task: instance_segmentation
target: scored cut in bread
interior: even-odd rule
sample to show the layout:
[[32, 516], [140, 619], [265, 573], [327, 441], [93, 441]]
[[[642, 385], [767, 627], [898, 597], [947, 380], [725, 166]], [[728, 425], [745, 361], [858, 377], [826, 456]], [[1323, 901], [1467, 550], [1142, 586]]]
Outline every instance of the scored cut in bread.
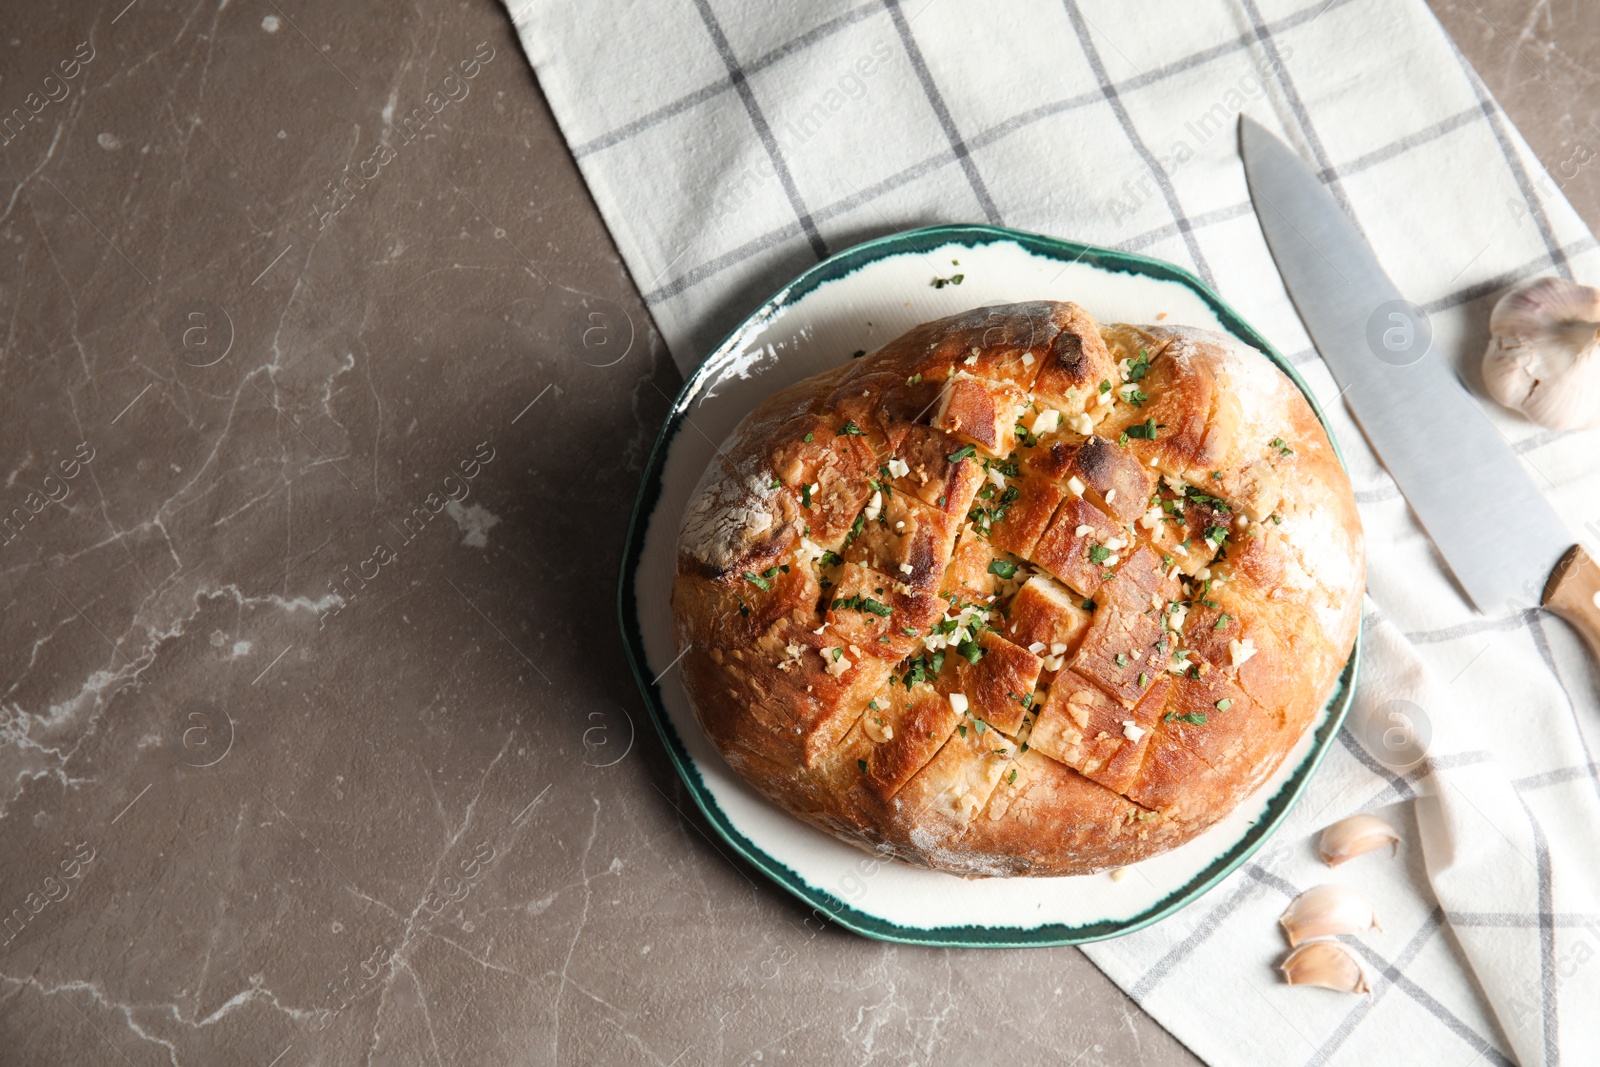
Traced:
[[749, 415], [699, 481], [680, 531], [673, 608], [682, 676], [700, 725], [730, 766], [776, 804], [845, 841], [919, 865], [976, 875], [1069, 875], [1122, 866], [1180, 845], [1221, 819], [1273, 773], [1323, 707], [1353, 649], [1364, 582], [1364, 542], [1350, 484], [1317, 417], [1295, 385], [1260, 353], [1227, 336], [1183, 327], [1101, 325], [1074, 303], [1035, 302], [983, 308], [920, 325], [876, 351], [781, 391]]

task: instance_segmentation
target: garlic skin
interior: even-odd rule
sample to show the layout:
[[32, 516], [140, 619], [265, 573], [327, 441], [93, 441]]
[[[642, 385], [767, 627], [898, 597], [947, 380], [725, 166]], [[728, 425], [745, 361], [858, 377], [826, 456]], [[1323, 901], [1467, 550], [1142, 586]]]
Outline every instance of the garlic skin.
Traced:
[[1319, 842], [1319, 854], [1324, 863], [1331, 867], [1336, 867], [1351, 859], [1387, 845], [1393, 846], [1393, 854], [1397, 854], [1400, 837], [1395, 828], [1382, 819], [1370, 814], [1358, 814], [1336, 822], [1324, 829]]
[[1520, 411], [1545, 427], [1567, 430], [1600, 427], [1600, 291], [1553, 276], [1518, 284], [1498, 301], [1490, 316], [1491, 339], [1482, 364], [1487, 392], [1501, 405]]
[[1364, 969], [1359, 960], [1339, 941], [1311, 941], [1296, 949], [1288, 956], [1280, 967], [1288, 984], [1316, 986], [1351, 993], [1366, 993], [1371, 1000], [1371, 989]]
[[1308, 889], [1295, 899], [1279, 918], [1292, 947], [1312, 940], [1344, 934], [1355, 934], [1379, 927], [1372, 906], [1355, 891], [1345, 886], [1329, 884]]

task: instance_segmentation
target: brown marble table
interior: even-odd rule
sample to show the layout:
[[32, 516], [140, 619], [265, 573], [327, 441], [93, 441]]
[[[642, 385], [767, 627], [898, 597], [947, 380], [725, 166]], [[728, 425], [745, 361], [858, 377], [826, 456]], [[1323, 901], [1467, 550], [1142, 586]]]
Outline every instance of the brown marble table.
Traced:
[[[428, 4], [17, 0], [0, 8], [0, 691], [0, 1063], [144, 1065], [962, 1063], [989, 1057], [1002, 1022], [1006, 1063], [1179, 1064], [1193, 1059], [1074, 950], [960, 952], [897, 947], [803, 926], [801, 909], [713, 841], [681, 789], [642, 711], [615, 632], [613, 582], [642, 462], [678, 382], [497, 5], [488, 0]], [[1586, 217], [1600, 224], [1600, 177], [1572, 161], [1600, 147], [1599, 32], [1575, 0], [1435, 0], [1440, 15]], [[377, 152], [381, 122], [402, 134]]]

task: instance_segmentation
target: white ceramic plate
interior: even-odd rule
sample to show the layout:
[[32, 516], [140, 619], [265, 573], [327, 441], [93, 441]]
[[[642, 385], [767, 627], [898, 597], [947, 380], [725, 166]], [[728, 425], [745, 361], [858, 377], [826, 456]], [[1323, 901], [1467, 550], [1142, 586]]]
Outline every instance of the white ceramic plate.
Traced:
[[[727, 766], [699, 730], [677, 672], [669, 603], [678, 528], [689, 495], [716, 448], [748, 412], [775, 391], [879, 346], [917, 324], [977, 306], [1038, 299], [1075, 300], [1101, 321], [1184, 324], [1232, 334], [1271, 358], [1318, 407], [1302, 380], [1270, 346], [1201, 282], [1175, 266], [1146, 258], [988, 226], [946, 226], [914, 231], [866, 243], [816, 265], [772, 297], [707, 358], [684, 385], [653, 450], [631, 525], [619, 586], [619, 616], [628, 653], [649, 710], [688, 789], [714, 828], [743, 856], [826, 918], [874, 938], [923, 944], [979, 946], [1057, 945], [1099, 940], [1135, 930], [1194, 900], [1246, 859], [1285, 817], [1334, 737], [1353, 693], [1360, 638], [1332, 698], [1272, 779], [1217, 825], [1184, 846], [1136, 865], [1129, 877], [966, 878], [876, 858], [806, 825], [765, 800]], [[935, 288], [933, 280], [958, 275], [962, 281]]]

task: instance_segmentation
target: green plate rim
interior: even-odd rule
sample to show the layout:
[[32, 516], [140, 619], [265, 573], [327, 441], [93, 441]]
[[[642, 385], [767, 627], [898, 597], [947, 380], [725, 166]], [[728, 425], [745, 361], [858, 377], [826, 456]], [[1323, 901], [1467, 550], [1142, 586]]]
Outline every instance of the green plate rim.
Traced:
[[1313, 746], [1300, 767], [1268, 802], [1262, 817], [1239, 841], [1182, 886], [1136, 916], [1075, 926], [1055, 923], [1028, 928], [972, 925], [923, 928], [902, 926], [858, 910], [832, 894], [814, 887], [737, 830], [716, 803], [673, 726], [657, 685], [649, 675], [638, 619], [635, 576], [643, 549], [645, 529], [662, 492], [661, 478], [668, 446], [682, 427], [689, 402], [696, 397], [718, 358], [734, 347], [746, 333], [825, 283], [845, 278], [865, 265], [895, 255], [926, 252], [955, 243], [971, 248], [994, 243], [1015, 243], [1031, 253], [1066, 262], [1086, 262], [1104, 270], [1141, 275], [1184, 284], [1204, 300], [1228, 332], [1261, 351], [1299, 387], [1324, 427], [1342, 466], [1345, 461], [1325, 415], [1306, 382], [1263, 336], [1197, 277], [1176, 265], [1145, 256], [1001, 227], [957, 224], [920, 228], [867, 241], [822, 260], [775, 293], [728, 335], [684, 382], [653, 445], [629, 523], [618, 583], [618, 620], [629, 664], [652, 720], [677, 771], [702, 814], [727, 844], [774, 882], [814, 910], [814, 914], [874, 940], [939, 947], [995, 948], [1079, 945], [1135, 932], [1194, 902], [1250, 858], [1283, 822], [1325, 757], [1352, 704], [1362, 644], [1360, 624], [1350, 656], [1326, 705], [1332, 711], [1314, 734]]

